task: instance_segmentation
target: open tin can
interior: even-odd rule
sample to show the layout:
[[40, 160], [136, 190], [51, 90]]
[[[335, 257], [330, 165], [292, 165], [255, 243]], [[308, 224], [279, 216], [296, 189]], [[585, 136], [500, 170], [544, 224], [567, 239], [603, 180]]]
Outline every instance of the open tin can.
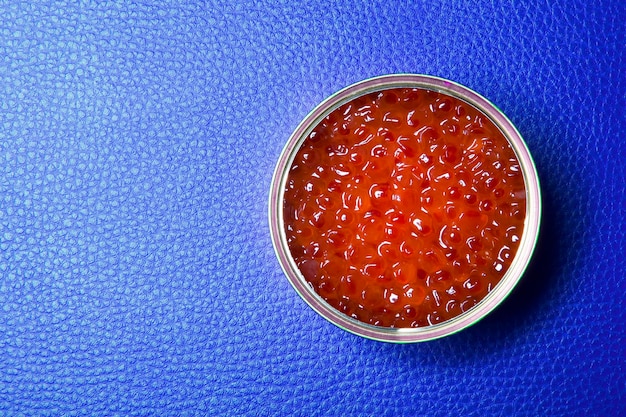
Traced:
[[[538, 237], [541, 215], [541, 205], [539, 181], [533, 160], [520, 134], [506, 116], [490, 102], [475, 92], [459, 84], [433, 76], [406, 74], [375, 77], [356, 83], [330, 96], [309, 113], [291, 135], [277, 163], [270, 189], [269, 214], [271, 237], [279, 262], [289, 281], [301, 297], [320, 315], [334, 324], [350, 332], [368, 338], [388, 342], [405, 343], [431, 340], [455, 333], [477, 322], [497, 307], [511, 292], [522, 276], [531, 258]], [[449, 97], [470, 106], [488, 119], [506, 139], [518, 161], [525, 192], [525, 210], [520, 221], [523, 225], [522, 233], [517, 238], [517, 250], [512, 254], [506, 270], [492, 289], [471, 308], [441, 322], [413, 327], [386, 326], [371, 324], [343, 312], [325, 300], [316, 290], [299, 267], [289, 245], [285, 214], [285, 196], [290, 172], [299, 151], [316, 128], [333, 112], [360, 97], [371, 97], [376, 94], [397, 89], [411, 89], [436, 93], [444, 97]]]

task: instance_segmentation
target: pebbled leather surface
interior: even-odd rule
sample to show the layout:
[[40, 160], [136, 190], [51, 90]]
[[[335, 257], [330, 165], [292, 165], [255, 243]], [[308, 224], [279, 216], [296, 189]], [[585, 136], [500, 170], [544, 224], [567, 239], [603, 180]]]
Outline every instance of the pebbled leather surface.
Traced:
[[[1, 2], [0, 28], [0, 415], [238, 415], [399, 415], [626, 416], [626, 284], [625, 161], [626, 156], [624, 3], [612, 1], [498, 3], [480, 0], [391, 5], [386, 2], [213, 2], [172, 2], [171, 6], [109, 2]], [[417, 345], [390, 345], [353, 337], [316, 316], [292, 290], [277, 264], [269, 238], [266, 201], [273, 167], [286, 140], [301, 118], [326, 96], [351, 83], [375, 75], [401, 72], [427, 73], [452, 79], [478, 91], [499, 106], [517, 125], [534, 156], [542, 182], [545, 209], [544, 226], [536, 258], [517, 291], [483, 322], [450, 338]]]

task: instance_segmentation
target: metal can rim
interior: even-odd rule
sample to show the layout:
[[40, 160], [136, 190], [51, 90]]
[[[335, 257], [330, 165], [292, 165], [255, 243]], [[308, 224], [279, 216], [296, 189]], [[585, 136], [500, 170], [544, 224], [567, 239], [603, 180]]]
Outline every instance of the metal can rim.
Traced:
[[[421, 342], [436, 339], [453, 334], [478, 322], [496, 308], [512, 291], [523, 275], [531, 259], [538, 239], [542, 209], [539, 179], [533, 159], [522, 136], [503, 112], [483, 96], [464, 86], [442, 78], [419, 74], [394, 74], [369, 78], [351, 85], [331, 95], [315, 107], [302, 121], [290, 136], [278, 160], [271, 183], [268, 210], [271, 239], [279, 262], [290, 283], [303, 300], [321, 316], [344, 330], [366, 338], [381, 341], [399, 343]], [[449, 320], [432, 326], [413, 328], [392, 328], [375, 326], [359, 321], [340, 312], [323, 300], [306, 281], [296, 265], [287, 245], [283, 214], [284, 192], [288, 173], [297, 152], [308, 135], [326, 115], [342, 105], [362, 95], [394, 88], [420, 88], [444, 93], [466, 102], [485, 114], [501, 131], [512, 147], [519, 161], [526, 187], [526, 215], [520, 244], [509, 268], [495, 288], [473, 308]]]

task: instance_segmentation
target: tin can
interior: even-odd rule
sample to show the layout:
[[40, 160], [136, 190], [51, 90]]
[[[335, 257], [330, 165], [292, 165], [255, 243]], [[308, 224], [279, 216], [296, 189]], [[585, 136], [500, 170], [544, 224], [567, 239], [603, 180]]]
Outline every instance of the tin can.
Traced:
[[[453, 334], [477, 322], [491, 312], [508, 296], [519, 281], [529, 263], [538, 238], [541, 216], [541, 202], [539, 180], [533, 160], [527, 147], [519, 132], [504, 114], [493, 104], [477, 93], [457, 83], [433, 76], [410, 74], [398, 74], [370, 78], [347, 87], [327, 98], [308, 114], [291, 135], [278, 160], [271, 185], [269, 204], [269, 217], [271, 237], [279, 262], [290, 283], [309, 306], [326, 319], [343, 329], [366, 338], [388, 342], [403, 343], [427, 341]], [[341, 106], [359, 97], [372, 93], [397, 88], [415, 88], [433, 91], [456, 98], [472, 106], [490, 119], [508, 141], [518, 159], [524, 180], [526, 195], [526, 211], [523, 231], [516, 254], [507, 271], [497, 285], [473, 308], [449, 320], [434, 325], [412, 328], [399, 328], [376, 326], [358, 320], [342, 313], [330, 305], [312, 289], [297, 266], [288, 246], [283, 209], [286, 184], [289, 172], [298, 151], [313, 129], [328, 115]]]

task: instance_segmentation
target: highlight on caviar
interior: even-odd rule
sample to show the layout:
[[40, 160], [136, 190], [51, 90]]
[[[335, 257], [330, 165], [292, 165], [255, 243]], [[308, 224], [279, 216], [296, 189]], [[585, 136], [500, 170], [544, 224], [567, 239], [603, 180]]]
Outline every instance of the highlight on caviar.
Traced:
[[469, 104], [452, 96], [420, 88], [393, 88], [358, 97], [334, 110], [316, 125], [297, 152], [288, 172], [283, 201], [284, 226], [289, 250], [297, 266], [312, 289], [335, 309], [363, 323], [390, 328], [421, 328], [442, 323], [470, 310], [491, 292], [508, 270], [519, 246], [526, 215], [526, 191], [520, 163], [508, 140], [487, 116]]

